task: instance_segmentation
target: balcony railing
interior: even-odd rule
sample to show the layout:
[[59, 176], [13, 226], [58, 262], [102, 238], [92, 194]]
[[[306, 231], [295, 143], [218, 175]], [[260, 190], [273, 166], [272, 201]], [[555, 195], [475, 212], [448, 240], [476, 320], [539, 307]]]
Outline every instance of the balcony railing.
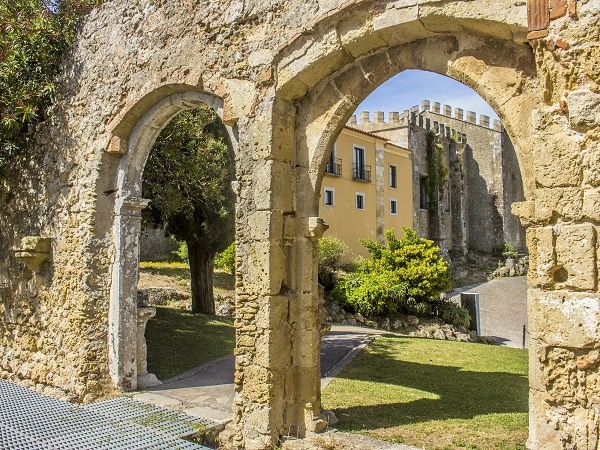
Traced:
[[342, 175], [342, 161], [339, 157], [329, 161], [326, 167], [325, 172], [331, 175], [340, 176]]
[[357, 163], [353, 164], [353, 179], [356, 180], [365, 181], [370, 182], [371, 180], [371, 165], [367, 165], [355, 164]]

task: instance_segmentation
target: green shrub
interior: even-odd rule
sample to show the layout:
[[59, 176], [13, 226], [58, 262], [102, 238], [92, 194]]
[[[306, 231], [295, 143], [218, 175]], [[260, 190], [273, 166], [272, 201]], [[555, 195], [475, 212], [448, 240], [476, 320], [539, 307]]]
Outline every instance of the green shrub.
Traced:
[[184, 241], [179, 241], [178, 249], [172, 253], [179, 259], [184, 262], [189, 264], [189, 256], [187, 243]]
[[511, 258], [515, 259], [518, 258], [518, 252], [515, 248], [515, 247], [510, 244], [505, 243], [502, 250], [502, 256], [506, 258]]
[[227, 248], [220, 253], [218, 253], [215, 259], [215, 266], [220, 269], [225, 270], [233, 274], [235, 273], [235, 250], [236, 252], [235, 242], [232, 242]]
[[318, 241], [318, 275], [319, 283], [327, 290], [333, 289], [337, 283], [338, 276], [335, 272], [339, 269], [351, 269], [348, 259], [349, 249], [346, 243], [333, 236], [325, 236]]
[[471, 318], [470, 314], [468, 310], [452, 302], [448, 301], [440, 301], [436, 306], [437, 311], [440, 318], [444, 321], [448, 323], [452, 324], [456, 326], [462, 326], [468, 328], [471, 322]]
[[447, 264], [440, 254], [440, 249], [430, 240], [418, 238], [414, 230], [404, 229], [404, 237], [397, 239], [393, 230], [386, 232], [386, 245], [376, 241], [363, 241], [363, 245], [370, 251], [371, 259], [361, 261], [356, 272], [345, 276], [333, 291], [334, 298], [344, 306], [367, 316], [392, 314], [400, 312], [423, 315], [431, 315], [436, 305], [440, 300], [440, 294], [450, 288], [450, 278]]
[[16, 156], [31, 144], [35, 125], [47, 118], [55, 89], [55, 77], [59, 71], [62, 54], [73, 42], [80, 19], [94, 7], [101, 4], [102, 0], [17, 0], [0, 2], [0, 171], [7, 169]]
[[349, 250], [348, 246], [341, 240], [333, 236], [325, 236], [318, 241], [318, 255], [319, 265], [334, 268], [340, 267], [342, 265], [344, 257], [348, 254]]
[[402, 305], [407, 299], [408, 286], [398, 278], [398, 274], [393, 271], [383, 269], [375, 271], [359, 271], [347, 274], [336, 286], [332, 293], [335, 299], [343, 306], [365, 316], [374, 316], [398, 312]]
[[408, 296], [419, 302], [437, 302], [441, 294], [450, 288], [450, 277], [447, 263], [440, 254], [440, 249], [433, 241], [418, 237], [415, 230], [404, 228], [404, 235], [401, 239], [397, 239], [393, 230], [389, 230], [385, 233], [387, 246], [377, 241], [362, 241], [363, 245], [368, 249], [372, 259], [366, 262], [367, 266], [372, 265], [375, 269], [375, 264], [381, 264], [384, 268], [397, 272], [399, 279], [408, 284]]

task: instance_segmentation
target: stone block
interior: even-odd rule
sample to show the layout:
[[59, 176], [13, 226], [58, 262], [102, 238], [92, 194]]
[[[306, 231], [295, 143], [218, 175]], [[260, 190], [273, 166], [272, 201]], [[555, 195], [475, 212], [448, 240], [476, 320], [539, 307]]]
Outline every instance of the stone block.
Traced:
[[257, 95], [255, 84], [251, 81], [243, 80], [228, 79], [222, 81], [226, 87], [226, 92], [224, 100], [223, 113], [223, 122], [227, 124], [235, 123], [241, 117], [245, 117], [249, 116], [256, 103]]
[[293, 178], [290, 164], [279, 161], [269, 160], [259, 164], [254, 174], [254, 201], [257, 209], [262, 210], [277, 209], [285, 212], [292, 210], [293, 200]]
[[568, 94], [567, 99], [569, 117], [569, 121], [572, 126], [576, 128], [583, 129], [600, 126], [600, 94], [593, 92], [586, 88], [582, 88], [573, 91]]
[[581, 219], [583, 194], [582, 190], [577, 187], [563, 187], [543, 188], [541, 187], [536, 190], [535, 205], [535, 221], [539, 223], [547, 223], [551, 221], [553, 217], [560, 216], [563, 220], [576, 221]]
[[583, 201], [582, 214], [584, 218], [589, 220], [596, 221], [600, 221], [600, 188], [587, 188], [583, 193]]
[[341, 20], [337, 24], [337, 28], [340, 41], [344, 50], [353, 56], [356, 57], [382, 47], [387, 44], [374, 33], [370, 17], [369, 11], [363, 11], [356, 14], [348, 16]]
[[578, 186], [581, 180], [582, 160], [577, 139], [568, 129], [568, 125], [549, 113], [536, 113], [534, 117], [534, 127], [541, 130], [534, 145], [535, 178], [539, 187], [559, 187]]
[[318, 318], [320, 303], [319, 297], [317, 291], [313, 292], [307, 292], [297, 293], [294, 299], [290, 301], [290, 322], [294, 325], [295, 329], [302, 330], [313, 330], [319, 327]]
[[316, 32], [298, 37], [290, 46], [278, 65], [277, 90], [284, 98], [291, 100], [302, 96], [319, 81], [325, 78], [336, 70], [352, 62], [352, 58], [342, 47], [338, 37], [336, 29], [318, 30]]
[[553, 280], [550, 274], [556, 263], [556, 258], [554, 246], [554, 233], [552, 227], [545, 227], [541, 228], [529, 229], [527, 233], [528, 246], [530, 250], [530, 265], [529, 278], [530, 282], [536, 285], [548, 286], [552, 284]]
[[373, 33], [383, 40], [390, 46], [397, 46], [433, 35], [418, 19], [418, 6], [416, 0], [401, 0], [388, 3], [385, 10], [373, 17], [372, 25]]
[[590, 141], [583, 152], [583, 179], [584, 183], [596, 187], [600, 187], [600, 142], [596, 142]]
[[264, 211], [260, 210], [249, 214], [248, 217], [248, 224], [250, 232], [250, 237], [255, 240], [281, 239], [283, 235], [283, 214], [279, 211]]
[[287, 328], [287, 324], [289, 305], [289, 299], [284, 295], [274, 295], [270, 296], [264, 297], [254, 319], [255, 323], [258, 328], [276, 330]]
[[291, 362], [291, 358], [290, 337], [289, 330], [283, 329], [276, 330], [265, 330], [256, 340], [254, 363], [275, 370], [279, 371], [289, 366]]
[[242, 391], [242, 395], [248, 400], [255, 403], [264, 404], [268, 403], [270, 396], [269, 394], [271, 382], [271, 376], [268, 368], [256, 365], [246, 366], [244, 371]]
[[[559, 227], [556, 232], [556, 259], [557, 267], [553, 269], [553, 276], [557, 287], [562, 288], [571, 288], [579, 290], [595, 290], [597, 282], [596, 253], [596, 233], [594, 227], [590, 224], [583, 224], [579, 225], [567, 225]], [[560, 275], [558, 272], [564, 269], [567, 273]]]
[[596, 294], [577, 293], [565, 291], [559, 291], [545, 292], [538, 289], [531, 289], [529, 295], [529, 312], [530, 334], [543, 346], [552, 346], [582, 348], [591, 346], [600, 339], [600, 298]]
[[281, 244], [277, 242], [263, 241], [255, 241], [248, 246], [248, 264], [246, 268], [246, 272], [242, 275], [248, 285], [255, 287], [259, 293], [274, 295], [279, 293], [285, 276], [285, 256]]
[[320, 363], [321, 334], [318, 326], [313, 327], [315, 328], [309, 330], [302, 327], [294, 329], [293, 340], [293, 361], [295, 366], [310, 367], [318, 367]]

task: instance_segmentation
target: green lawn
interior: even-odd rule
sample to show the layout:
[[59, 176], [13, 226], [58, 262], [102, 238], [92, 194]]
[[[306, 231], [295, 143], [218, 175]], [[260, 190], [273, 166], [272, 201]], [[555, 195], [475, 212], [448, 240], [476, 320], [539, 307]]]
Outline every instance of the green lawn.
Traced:
[[220, 357], [233, 353], [235, 342], [235, 331], [233, 327], [232, 320], [220, 317], [209, 316], [200, 314], [195, 315], [186, 311], [163, 307], [157, 307], [157, 315], [148, 322], [146, 333], [148, 352], [148, 370], [162, 380], [170, 378], [194, 367]]
[[323, 408], [334, 410], [340, 422], [337, 427], [345, 431], [363, 433], [379, 439], [436, 450], [479, 449], [483, 450], [498, 449], [510, 450], [524, 449], [527, 436], [528, 385], [527, 378], [527, 351], [487, 345], [422, 339], [379, 337], [335, 380], [323, 392]]

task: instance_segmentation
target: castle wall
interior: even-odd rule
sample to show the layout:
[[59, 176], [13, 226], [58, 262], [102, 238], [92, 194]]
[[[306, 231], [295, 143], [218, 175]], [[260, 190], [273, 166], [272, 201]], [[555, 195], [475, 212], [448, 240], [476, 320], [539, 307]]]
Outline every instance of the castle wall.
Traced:
[[[413, 151], [414, 168], [413, 181], [414, 224], [419, 234], [436, 240], [448, 251], [454, 250], [462, 252], [469, 250], [487, 253], [495, 252], [506, 242], [521, 251], [525, 250], [524, 229], [518, 219], [510, 213], [512, 204], [524, 200], [521, 173], [514, 146], [499, 121], [490, 122], [490, 117], [483, 115], [478, 116], [473, 112], [425, 100], [420, 108], [414, 107], [401, 113], [391, 111], [386, 122], [383, 113], [377, 111], [373, 119], [368, 111], [360, 112], [360, 118], [352, 117], [351, 123], [363, 130], [377, 134], [393, 142], [406, 145]], [[437, 212], [432, 212], [420, 207], [420, 178], [427, 175], [427, 130], [434, 130], [442, 137], [450, 180]], [[457, 155], [457, 147], [450, 149], [454, 142], [465, 148]]]

